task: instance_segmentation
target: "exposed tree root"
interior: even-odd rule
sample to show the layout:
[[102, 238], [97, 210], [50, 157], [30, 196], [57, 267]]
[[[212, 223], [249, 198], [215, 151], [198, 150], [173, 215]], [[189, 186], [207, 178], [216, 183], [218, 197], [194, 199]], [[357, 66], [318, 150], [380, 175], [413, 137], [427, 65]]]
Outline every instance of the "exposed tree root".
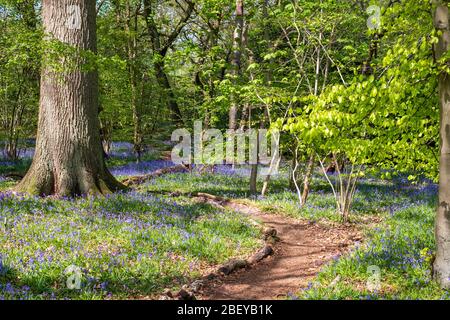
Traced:
[[54, 194], [61, 197], [67, 196], [94, 195], [105, 195], [120, 191], [126, 190], [128, 188], [119, 182], [106, 170], [100, 175], [95, 176], [87, 170], [80, 169], [76, 175], [65, 172], [61, 172], [57, 178], [52, 171], [41, 170], [37, 170], [32, 167], [19, 184], [14, 187], [13, 191], [33, 195], [45, 196]]

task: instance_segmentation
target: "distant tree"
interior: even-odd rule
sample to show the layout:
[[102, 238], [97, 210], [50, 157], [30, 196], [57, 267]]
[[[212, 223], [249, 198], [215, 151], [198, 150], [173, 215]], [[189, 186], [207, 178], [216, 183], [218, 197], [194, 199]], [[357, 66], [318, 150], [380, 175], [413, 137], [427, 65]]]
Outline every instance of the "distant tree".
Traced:
[[0, 138], [4, 144], [4, 154], [11, 160], [18, 160], [23, 143], [22, 139], [29, 136], [35, 129], [38, 99], [40, 51], [39, 46], [39, 29], [35, 7], [36, 0], [6, 1], [2, 0], [0, 4], [0, 11], [2, 23], [0, 27], [0, 132]]
[[154, 56], [154, 66], [155, 72], [159, 85], [166, 93], [168, 101], [168, 105], [173, 121], [177, 123], [183, 123], [183, 118], [177, 100], [168, 76], [165, 70], [165, 63], [167, 54], [169, 50], [174, 44], [191, 17], [195, 9], [195, 5], [193, 1], [185, 0], [183, 5], [177, 2], [178, 6], [181, 11], [180, 18], [178, 22], [173, 29], [168, 31], [167, 33], [159, 29], [156, 21], [154, 17], [156, 16], [155, 8], [159, 4], [155, 1], [147, 0], [143, 0], [143, 12], [146, 23], [148, 34], [149, 35]]

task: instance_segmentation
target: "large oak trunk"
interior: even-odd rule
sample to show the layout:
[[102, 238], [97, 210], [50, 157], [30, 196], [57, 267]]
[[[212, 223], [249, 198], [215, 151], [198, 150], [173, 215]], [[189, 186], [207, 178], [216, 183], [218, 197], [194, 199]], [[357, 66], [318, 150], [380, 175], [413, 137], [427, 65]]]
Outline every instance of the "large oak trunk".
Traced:
[[[72, 63], [69, 71], [57, 72], [48, 65], [44, 66], [41, 73], [40, 105], [35, 156], [30, 169], [16, 189], [16, 191], [42, 195], [56, 194], [62, 196], [86, 194], [104, 194], [124, 187], [110, 174], [105, 165], [100, 136], [98, 96], [98, 75], [95, 68], [80, 70], [87, 62], [80, 56], [60, 57], [57, 63], [67, 66], [69, 59]], [[45, 32], [48, 38], [54, 39], [83, 52], [96, 52], [96, 14], [95, 1], [87, 0], [44, 0], [42, 4], [42, 13]]]
[[[450, 289], [450, 78], [449, 74], [442, 72], [439, 81], [439, 90], [441, 109], [441, 122], [440, 126], [441, 134], [440, 171], [439, 194], [439, 203], [436, 221], [436, 236], [437, 252], [434, 264], [434, 275], [443, 288]], [[435, 28], [443, 33], [440, 36], [439, 43], [435, 46], [436, 58], [438, 59], [448, 52], [450, 44], [449, 11], [446, 3], [437, 6], [435, 17]]]

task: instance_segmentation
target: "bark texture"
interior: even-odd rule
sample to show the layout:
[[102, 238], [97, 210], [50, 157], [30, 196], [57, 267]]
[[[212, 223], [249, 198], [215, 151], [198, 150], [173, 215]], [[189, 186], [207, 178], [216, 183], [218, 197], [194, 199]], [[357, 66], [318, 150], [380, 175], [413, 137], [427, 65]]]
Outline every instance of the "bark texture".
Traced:
[[[439, 90], [441, 109], [441, 120], [440, 129], [441, 141], [440, 164], [439, 199], [439, 203], [436, 221], [436, 230], [435, 228], [437, 249], [436, 258], [434, 264], [434, 276], [443, 288], [450, 289], [450, 78], [449, 74], [442, 72], [439, 79]], [[449, 11], [446, 3], [440, 2], [436, 8], [434, 20], [436, 29], [442, 32], [440, 36], [439, 41], [435, 48], [436, 58], [439, 59], [449, 50], [450, 45]]]
[[302, 203], [303, 207], [306, 203], [310, 192], [310, 187], [312, 175], [314, 171], [315, 157], [314, 153], [311, 153], [311, 154], [309, 158], [304, 180], [303, 185], [302, 199]]
[[[86, 62], [82, 56], [78, 55], [71, 57], [60, 57], [58, 61], [61, 65], [66, 65], [69, 59], [74, 67], [67, 71], [57, 72], [48, 65], [44, 66], [41, 73], [40, 105], [36, 149], [32, 165], [25, 177], [17, 187], [15, 191], [43, 195], [56, 194], [60, 196], [66, 196], [86, 194], [104, 194], [124, 188], [110, 173], [105, 165], [100, 135], [98, 93], [98, 75], [95, 69], [81, 70]], [[47, 37], [61, 42], [81, 52], [90, 51], [96, 53], [96, 14], [95, 1], [87, 0], [44, 0], [42, 4], [42, 13], [44, 29]], [[78, 6], [79, 12], [70, 10], [71, 6]], [[79, 20], [79, 24], [71, 23], [69, 19]]]
[[[241, 65], [242, 49], [244, 26], [244, 0], [236, 0], [236, 25], [233, 38], [234, 43], [233, 44], [234, 53], [232, 63], [233, 68], [232, 72], [234, 79], [236, 85], [237, 81], [241, 74]], [[229, 129], [233, 130], [237, 129], [237, 115], [239, 106], [238, 99], [236, 95], [231, 99], [233, 100], [229, 110]]]

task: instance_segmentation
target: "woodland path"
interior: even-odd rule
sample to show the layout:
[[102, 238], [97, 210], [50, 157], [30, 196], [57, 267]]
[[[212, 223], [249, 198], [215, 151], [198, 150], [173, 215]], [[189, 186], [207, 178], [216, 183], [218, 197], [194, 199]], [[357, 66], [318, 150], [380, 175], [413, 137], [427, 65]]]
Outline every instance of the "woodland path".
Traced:
[[274, 247], [274, 254], [268, 257], [257, 264], [229, 275], [220, 277], [209, 284], [196, 298], [206, 300], [267, 300], [284, 298], [291, 293], [295, 294], [301, 289], [307, 287], [309, 283], [319, 271], [322, 266], [334, 258], [348, 251], [355, 242], [362, 239], [360, 232], [353, 226], [349, 225], [325, 226], [319, 224], [296, 220], [280, 215], [265, 213], [254, 206], [231, 200], [222, 201], [213, 199], [204, 199], [205, 202], [230, 208], [236, 211], [250, 216], [266, 226], [276, 228], [279, 240]]

